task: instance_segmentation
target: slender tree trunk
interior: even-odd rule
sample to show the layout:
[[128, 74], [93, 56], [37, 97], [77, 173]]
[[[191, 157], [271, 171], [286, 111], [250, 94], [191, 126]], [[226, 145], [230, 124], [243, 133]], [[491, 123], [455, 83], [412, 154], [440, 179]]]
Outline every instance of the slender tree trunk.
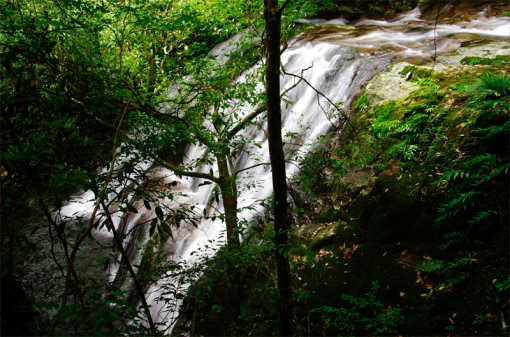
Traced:
[[276, 257], [278, 281], [280, 318], [280, 336], [293, 336], [293, 315], [291, 281], [287, 247], [287, 235], [288, 227], [286, 219], [287, 205], [287, 195], [285, 161], [282, 140], [282, 133], [280, 91], [280, 18], [281, 14], [277, 0], [264, 0], [266, 29], [266, 101], [268, 120], [268, 139], [272, 173], [273, 187], [274, 191], [275, 235], [276, 248], [275, 253]]
[[[240, 248], [240, 244], [237, 217], [237, 196], [234, 178], [228, 170], [228, 156], [219, 154], [216, 156], [217, 160], [220, 179], [220, 186], [222, 195], [225, 214], [225, 219], [227, 231], [227, 249], [236, 250]], [[240, 308], [241, 304], [240, 297], [241, 281], [239, 268], [228, 262], [227, 273], [233, 277], [232, 282], [228, 282], [227, 296], [228, 296], [226, 316], [228, 320], [236, 323], [240, 314]]]
[[114, 226], [112, 218], [107, 206], [102, 199], [101, 201], [101, 205], [108, 219], [107, 226], [112, 232], [118, 249], [121, 254], [122, 260], [125, 264], [129, 272], [139, 296], [144, 311], [152, 333], [156, 336], [159, 334], [153, 322], [148, 304], [145, 298], [143, 287], [140, 282], [129, 260], [129, 258], [124, 250], [121, 237], [118, 234]]
[[220, 178], [220, 187], [222, 195], [225, 213], [225, 219], [226, 223], [228, 244], [236, 246], [240, 245], [238, 228], [237, 225], [237, 197], [234, 186], [235, 182], [231, 176], [228, 169], [228, 164], [226, 156], [217, 155], [217, 160]]

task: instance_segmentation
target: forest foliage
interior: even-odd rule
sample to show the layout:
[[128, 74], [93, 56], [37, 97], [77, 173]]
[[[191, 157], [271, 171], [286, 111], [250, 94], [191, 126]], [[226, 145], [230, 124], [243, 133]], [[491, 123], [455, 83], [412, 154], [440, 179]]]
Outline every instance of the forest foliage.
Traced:
[[[142, 314], [133, 312], [123, 299], [130, 296], [123, 289], [88, 275], [87, 268], [74, 266], [80, 263], [80, 244], [89, 242], [91, 230], [100, 226], [113, 230], [112, 218], [138, 212], [132, 200], [140, 200], [147, 209], [154, 209], [154, 218], [146, 220], [156, 245], [172, 234], [171, 225], [185, 221], [195, 226], [198, 216], [189, 204], [176, 211], [165, 207], [159, 200], [172, 199], [171, 186], [160, 187], [139, 164], [155, 160], [178, 163], [184, 144], [198, 144], [208, 146], [212, 156], [176, 172], [180, 174], [216, 160], [229, 147], [237, 147], [232, 134], [213, 135], [207, 125], [211, 108], [216, 127], [226, 131], [234, 126], [237, 112], [227, 111], [234, 102], [250, 100], [255, 105], [265, 97], [253, 94], [256, 83], [262, 81], [262, 74], [243, 85], [232, 87], [231, 82], [260, 58], [263, 52], [260, 40], [263, 29], [262, 3], [255, 1], [219, 2], [181, 1], [56, 1], [4, 2], [0, 10], [2, 106], [2, 284], [17, 294], [9, 301], [11, 310], [21, 302], [29, 321], [36, 321], [37, 334], [110, 334], [118, 328], [112, 324], [124, 315], [133, 319], [134, 327]], [[96, 203], [94, 213], [101, 207], [106, 214], [89, 219], [76, 214], [70, 219], [60, 214], [62, 208], [80, 191], [92, 191]], [[284, 39], [290, 36], [294, 18], [317, 14], [319, 2], [294, 1], [284, 19]], [[223, 66], [209, 53], [215, 45], [239, 33], [245, 34], [232, 53], [228, 66]], [[37, 261], [52, 261], [59, 272], [46, 274], [43, 282], [34, 282], [29, 265]], [[16, 326], [13, 315], [1, 327], [8, 333], [28, 333], [32, 326]], [[99, 268], [105, 260], [86, 262]], [[101, 300], [102, 293], [112, 293], [111, 299]], [[118, 308], [109, 315], [103, 315], [103, 310]], [[75, 303], [66, 303], [69, 296]], [[117, 209], [108, 214], [111, 207]]]
[[[272, 225], [245, 235], [238, 248], [222, 247], [214, 259], [204, 252], [199, 263], [191, 268], [164, 260], [157, 252], [182, 222], [194, 227], [205, 214], [197, 214], [193, 205], [182, 204], [178, 210], [168, 208], [164, 200], [176, 200], [175, 185], [164, 185], [146, 170], [155, 160], [176, 170], [177, 175], [193, 174], [195, 168], [236, 155], [241, 142], [236, 133], [253, 121], [240, 119], [240, 102], [256, 107], [254, 113], [261, 113], [265, 96], [256, 87], [264, 80], [263, 73], [251, 74], [243, 85], [231, 86], [232, 81], [260, 59], [263, 53], [264, 23], [262, 1], [148, 1], [128, 0], [105, 1], [6, 1], [0, 5], [1, 211], [2, 334], [23, 335], [154, 335], [158, 324], [147, 324], [148, 308], [136, 306], [140, 296], [126, 287], [129, 277], [143, 289], [171, 274], [179, 278], [174, 288], [167, 286], [167, 305], [178, 306], [176, 300], [184, 299], [183, 312], [177, 330], [208, 333], [208, 327], [218, 327], [224, 335], [241, 334], [267, 335], [278, 332], [276, 271], [273, 253], [276, 249]], [[344, 148], [324, 147], [301, 161], [300, 187], [311, 201], [324, 187], [330, 190], [342, 185], [341, 176], [358, 167], [372, 166], [382, 171], [397, 161], [405, 171], [418, 170], [424, 178], [414, 181], [433, 193], [438, 211], [437, 222], [442, 239], [437, 257], [414, 266], [428, 276], [437, 278], [430, 300], [481, 275], [491, 283], [491, 316], [481, 303], [475, 316], [459, 327], [441, 324], [443, 332], [471, 325], [499, 332], [494, 316], [509, 283], [499, 265], [505, 261], [499, 255], [493, 264], [487, 242], [496, 245], [498, 241], [486, 233], [497, 233], [508, 214], [504, 206], [508, 191], [499, 187], [508, 181], [508, 101], [510, 93], [508, 75], [488, 71], [475, 81], [475, 75], [446, 86], [434, 73], [420, 74], [410, 69], [419, 88], [414, 104], [404, 107], [397, 101], [377, 108], [368, 120], [353, 120], [363, 142], [357, 142], [346, 132]], [[314, 302], [312, 291], [294, 277], [296, 309], [297, 329], [299, 334], [323, 333], [395, 333], [405, 317], [399, 307], [383, 306], [375, 281], [364, 297], [346, 292], [340, 299], [343, 307]], [[96, 271], [106, 272], [110, 261], [103, 252], [118, 252], [118, 242], [101, 244], [102, 253], [85, 251], [98, 242], [90, 233], [93, 228], [106, 228], [113, 233], [113, 217], [125, 218], [142, 207], [154, 212], [152, 217], [143, 221], [149, 236], [142, 260], [131, 266], [136, 275], [120, 272], [113, 282]], [[282, 46], [301, 29], [293, 23], [298, 18], [335, 13], [334, 1], [291, 0], [282, 17]], [[90, 197], [103, 214], [91, 219], [78, 214], [67, 217], [60, 212], [72, 198], [83, 191], [91, 191]], [[233, 320], [229, 308], [211, 300], [218, 289], [231, 287], [240, 281], [250, 290], [239, 295], [245, 300]], [[313, 275], [317, 251], [296, 249], [284, 252], [293, 258], [292, 271], [295, 276], [302, 268]], [[461, 136], [443, 123], [455, 124], [450, 110], [441, 107], [449, 100], [445, 90], [454, 90], [464, 137], [446, 143], [443, 137]], [[217, 44], [238, 34], [244, 35], [224, 64], [208, 53]], [[209, 155], [178, 169], [185, 143], [206, 146]], [[356, 9], [381, 7], [396, 8], [409, 1], [385, 1], [372, 2], [350, 1]], [[490, 60], [471, 58], [462, 61], [467, 65], [508, 66], [508, 58]], [[224, 180], [211, 174], [205, 177], [237, 194], [235, 175]], [[369, 113], [369, 101], [361, 94], [355, 106], [359, 114]], [[329, 168], [334, 172], [319, 183], [317, 173]], [[304, 211], [299, 221], [314, 218], [313, 210]], [[187, 290], [187, 284], [200, 277], [200, 281]], [[242, 144], [245, 151], [259, 144]], [[480, 285], [473, 292], [486, 294]]]

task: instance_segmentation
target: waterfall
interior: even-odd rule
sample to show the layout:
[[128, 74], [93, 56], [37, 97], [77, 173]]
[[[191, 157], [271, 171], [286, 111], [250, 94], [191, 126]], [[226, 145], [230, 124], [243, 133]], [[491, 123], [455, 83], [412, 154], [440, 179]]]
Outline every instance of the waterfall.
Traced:
[[[510, 32], [510, 22], [503, 18], [486, 18], [482, 12], [472, 21], [436, 25], [420, 18], [421, 12], [417, 8], [390, 21], [362, 20], [352, 23], [351, 27], [345, 26], [348, 22], [342, 19], [330, 20], [301, 20], [300, 23], [312, 25], [311, 29], [294, 39], [282, 56], [282, 65], [287, 73], [303, 76], [308, 84], [291, 75], [281, 75], [281, 92], [293, 87], [285, 97], [287, 103], [282, 104], [284, 146], [287, 153], [287, 175], [291, 177], [298, 172], [298, 158], [304, 156], [312, 149], [317, 138], [330, 130], [333, 125], [342, 124], [342, 116], [337, 109], [348, 115], [350, 106], [355, 96], [371, 78], [397, 60], [419, 65], [428, 63], [438, 56], [455, 52], [463, 42], [483, 38], [498, 40], [507, 40]], [[161, 201], [170, 207], [177, 208], [184, 204], [193, 206], [196, 214], [208, 213], [208, 218], [202, 220], [197, 228], [183, 223], [179, 228], [173, 228], [173, 236], [160, 248], [163, 254], [176, 263], [191, 264], [196, 260], [195, 252], [206, 245], [213, 246], [214, 242], [224, 242], [222, 235], [225, 225], [219, 218], [213, 219], [222, 209], [221, 197], [215, 201], [213, 184], [204, 185], [204, 180], [178, 177], [167, 169], [142, 163], [139, 170], [150, 170], [152, 178], [160, 178], [163, 183], [179, 183], [172, 189], [173, 200]], [[249, 222], [266, 211], [259, 201], [269, 198], [272, 192], [270, 165], [260, 165], [242, 173], [238, 180], [240, 190], [238, 218]], [[162, 301], [162, 288], [177, 281], [170, 276], [165, 280], [147, 287], [146, 295], [154, 322], [162, 323], [161, 329], [171, 329], [176, 319], [179, 300]], [[259, 145], [247, 153], [237, 154], [234, 165], [236, 171], [263, 163], [269, 163], [268, 145], [264, 132], [264, 120], [260, 117], [260, 127], [253, 125], [242, 131], [241, 138], [255, 142]], [[138, 224], [155, 216], [154, 209], [148, 210], [142, 202], [133, 202], [139, 212], [122, 221], [117, 217], [115, 225], [125, 235]], [[91, 211], [93, 196], [88, 190], [61, 210], [62, 218], [72, 218]], [[140, 264], [141, 257], [137, 252], [148, 240], [139, 240], [148, 230], [148, 226], [138, 226], [138, 232], [127, 236], [125, 243], [134, 264]], [[184, 165], [200, 158], [207, 149], [194, 145], [189, 145], [184, 156]], [[112, 240], [112, 235], [105, 229], [96, 229], [93, 234], [97, 240], [104, 243]], [[109, 279], [112, 283], [118, 277], [120, 256], [111, 259], [118, 263], [110, 263]], [[224, 62], [229, 49], [227, 42], [214, 49], [219, 61]], [[215, 165], [198, 168], [202, 173], [218, 169]], [[254, 107], [246, 106], [241, 110], [248, 112]], [[262, 66], [260, 61], [250, 72]], [[187, 284], [180, 284], [184, 289]]]
[[[313, 146], [314, 142], [319, 136], [324, 134], [338, 121], [339, 117], [331, 102], [344, 109], [348, 107], [365, 81], [376, 73], [383, 70], [390, 63], [389, 59], [377, 60], [371, 57], [359, 57], [358, 53], [347, 48], [333, 44], [306, 42], [302, 43], [296, 40], [282, 56], [282, 63], [288, 73], [300, 75], [303, 68], [310, 68], [302, 74], [311, 86], [321, 92], [330, 101], [319, 95], [306, 82], [301, 82], [295, 87], [299, 80], [292, 76], [282, 76], [281, 82], [282, 92], [294, 86], [287, 98], [291, 103], [284, 106], [282, 112], [284, 140], [288, 163], [286, 167], [288, 176], [294, 175], [298, 169], [296, 157], [305, 155]], [[161, 174], [169, 181], [179, 180], [183, 193], [189, 196], [187, 203], [193, 205], [199, 215], [206, 209], [210, 218], [203, 220], [198, 229], [188, 226], [179, 235], [175, 235], [172, 241], [173, 249], [167, 256], [175, 261], [191, 264], [197, 256], [192, 253], [212, 241], [222, 241], [220, 234], [225, 231], [225, 224], [219, 219], [212, 221], [211, 217], [218, 214], [214, 209], [222, 209], [221, 199], [208, 205], [214, 199], [211, 195], [213, 188], [212, 184], [203, 186], [203, 179], [180, 179], [165, 169], [160, 169]], [[267, 199], [272, 194], [270, 165], [261, 165], [242, 173], [238, 179], [241, 194], [238, 200], [240, 212], [237, 218], [249, 221], [256, 216], [265, 212], [265, 208], [261, 205], [261, 201]], [[241, 137], [258, 143], [260, 147], [255, 147], [248, 153], [240, 153], [235, 159], [235, 171], [254, 166], [259, 163], [269, 163], [268, 143], [263, 131], [266, 126], [262, 122], [262, 128], [253, 125], [243, 131]], [[177, 313], [165, 307], [164, 303], [157, 300], [161, 295], [161, 284], [152, 286], [148, 291], [148, 301], [152, 306], [151, 310], [154, 321], [165, 322], [169, 328], [175, 319]], [[200, 158], [205, 150], [194, 145], [187, 148], [184, 164]], [[217, 168], [208, 166], [200, 169], [203, 173]]]

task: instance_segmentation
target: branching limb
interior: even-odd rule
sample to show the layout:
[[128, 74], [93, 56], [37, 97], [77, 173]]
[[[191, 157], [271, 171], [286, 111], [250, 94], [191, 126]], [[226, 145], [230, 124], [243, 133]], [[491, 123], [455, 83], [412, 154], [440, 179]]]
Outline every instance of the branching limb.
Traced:
[[278, 11], [278, 16], [281, 17], [286, 7], [292, 0], [286, 0], [282, 5]]
[[166, 168], [172, 171], [178, 175], [197, 178], [201, 178], [205, 179], [210, 180], [218, 184], [220, 179], [208, 173], [194, 172], [187, 171], [179, 167], [172, 165], [168, 163], [162, 159], [156, 156], [152, 156], [152, 157], [157, 163]]
[[246, 171], [259, 166], [269, 165], [272, 163], [259, 163], [257, 164], [256, 164], [252, 166], [241, 169], [235, 172], [236, 177], [239, 173], [240, 173], [244, 171]]
[[146, 300], [144, 292], [142, 287], [133, 268], [125, 251], [122, 244], [122, 240], [119, 236], [116, 230], [110, 213], [107, 206], [105, 205], [104, 200], [101, 200], [101, 204], [104, 211], [108, 220], [106, 223], [108, 227], [112, 232], [115, 240], [117, 244], [118, 249], [121, 254], [123, 262], [124, 262], [131, 276], [136, 289], [139, 295], [148, 323], [154, 335], [157, 331], [153, 321], [151, 315], [148, 304]]
[[52, 257], [56, 265], [57, 265], [61, 272], [62, 278], [65, 274], [62, 267], [59, 263], [56, 257], [54, 249], [54, 244], [52, 232], [51, 227], [51, 223], [48, 223], [48, 228], [50, 240], [50, 247], [52, 255]]
[[67, 275], [66, 276], [66, 282], [64, 291], [62, 298], [61, 307], [55, 318], [49, 331], [49, 335], [52, 336], [55, 330], [57, 322], [62, 311], [66, 307], [68, 298], [71, 278], [74, 267], [74, 260], [81, 244], [90, 233], [95, 224], [95, 217], [100, 204], [103, 200], [108, 185], [112, 177], [116, 159], [117, 149], [117, 143], [123, 120], [128, 110], [129, 104], [126, 105], [120, 119], [117, 129], [113, 144], [112, 157], [110, 168], [102, 189], [98, 197], [87, 228], [82, 233], [77, 240], [69, 258]]
[[333, 102], [327, 96], [317, 89], [301, 75], [298, 75], [287, 72], [282, 66], [282, 70], [285, 75], [292, 76], [298, 78], [302, 80], [313, 90], [319, 95], [326, 99], [342, 116], [347, 122], [353, 131], [357, 139], [358, 138], [359, 140], [359, 137], [356, 130], [345, 113], [343, 109], [340, 108]]
[[250, 122], [262, 113], [266, 111], [266, 105], [262, 104], [252, 112], [249, 114], [233, 127], [227, 134], [227, 139], [231, 139]]

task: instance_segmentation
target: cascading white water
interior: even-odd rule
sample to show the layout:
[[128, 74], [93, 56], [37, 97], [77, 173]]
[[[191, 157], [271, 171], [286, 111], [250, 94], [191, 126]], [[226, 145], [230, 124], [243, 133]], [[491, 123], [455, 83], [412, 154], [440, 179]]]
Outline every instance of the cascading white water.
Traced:
[[[303, 76], [312, 87], [303, 81], [289, 91], [286, 98], [289, 103], [282, 104], [285, 148], [288, 152], [287, 173], [289, 177], [297, 173], [296, 157], [305, 155], [313, 146], [315, 140], [330, 130], [332, 125], [341, 118], [330, 102], [337, 105], [347, 113], [353, 98], [373, 75], [383, 70], [396, 59], [421, 64], [432, 60], [434, 56], [454, 52], [462, 42], [473, 38], [455, 38], [452, 34], [472, 35], [502, 40], [510, 35], [510, 22], [503, 18], [485, 18], [482, 12], [473, 22], [461, 22], [456, 25], [438, 25], [434, 31], [434, 23], [420, 20], [420, 10], [416, 9], [391, 21], [359, 20], [354, 26], [363, 27], [363, 33], [328, 25], [343, 25], [348, 23], [342, 19], [327, 21], [302, 21], [302, 23], [320, 23], [320, 27], [296, 38], [282, 56], [282, 64], [287, 73]], [[193, 179], [179, 178], [166, 169], [155, 167], [153, 177], [161, 177], [166, 182], [179, 181], [174, 190], [174, 201], [165, 201], [169, 207], [179, 207], [183, 204], [193, 205], [198, 215], [207, 209], [208, 219], [203, 219], [198, 228], [184, 225], [174, 230], [173, 237], [163, 249], [167, 257], [177, 262], [193, 263], [196, 256], [191, 254], [210, 242], [221, 242], [225, 224], [217, 218], [213, 221], [212, 217], [223, 209], [221, 197], [217, 203], [212, 196], [214, 185], [203, 185], [203, 179]], [[268, 198], [272, 194], [270, 166], [259, 165], [242, 173], [238, 180], [241, 193], [239, 200], [239, 219], [251, 220], [258, 214], [265, 213], [258, 201]], [[170, 329], [175, 322], [179, 301], [174, 301], [171, 307], [162, 300], [162, 288], [175, 281], [170, 277], [157, 285], [152, 283], [146, 293], [153, 320], [163, 324], [160, 329]], [[242, 153], [235, 157], [235, 171], [262, 163], [269, 163], [267, 140], [263, 131], [265, 125], [261, 122], [262, 128], [253, 125], [246, 128], [240, 137], [257, 142], [260, 146], [256, 152]], [[127, 233], [139, 220], [154, 217], [154, 210], [148, 211], [140, 201], [136, 217], [127, 219], [123, 234]], [[187, 150], [185, 164], [201, 157], [206, 150], [192, 144]], [[91, 208], [90, 203], [78, 209], [76, 203], [71, 203], [62, 210], [61, 215], [71, 217], [78, 211], [85, 212]], [[282, 92], [293, 86], [300, 80], [294, 76], [284, 75], [281, 80]], [[111, 234], [104, 230], [95, 232], [94, 236], [103, 241], [111, 240]], [[228, 43], [214, 49], [219, 61], [223, 62], [225, 58], [217, 49], [228, 48]], [[118, 264], [111, 264], [110, 281], [114, 281], [118, 268]], [[132, 244], [143, 245], [145, 241], [126, 240], [125, 245]], [[131, 254], [134, 265], [140, 261], [139, 255]], [[208, 172], [216, 167], [202, 167], [197, 170]], [[79, 198], [90, 200], [91, 196], [88, 192]], [[328, 100], [316, 93], [315, 89], [321, 92]], [[246, 112], [252, 107], [246, 106], [242, 110]], [[418, 26], [421, 30], [409, 30]]]
[[[324, 94], [330, 101], [343, 107], [348, 106], [366, 78], [383, 69], [389, 64], [389, 60], [380, 60], [376, 62], [370, 58], [357, 58], [357, 53], [343, 47], [331, 44], [306, 42], [302, 44], [297, 42], [281, 56], [286, 72], [300, 75], [303, 68], [311, 68], [302, 74], [312, 86]], [[338, 117], [330, 116], [330, 112], [336, 112], [328, 101], [318, 94], [305, 83], [301, 82], [290, 91], [287, 98], [293, 103], [289, 104], [282, 110], [286, 149], [290, 151], [288, 155], [287, 173], [290, 178], [299, 167], [293, 161], [298, 153], [302, 155], [311, 148], [317, 137], [327, 132]], [[240, 211], [238, 218], [250, 221], [255, 215], [264, 213], [265, 209], [259, 202], [269, 197], [272, 193], [270, 165], [260, 165], [242, 173], [238, 180], [241, 193], [238, 204]], [[218, 219], [214, 221], [208, 219], [201, 222], [199, 229], [192, 229], [183, 237], [174, 236], [174, 253], [168, 258], [192, 264], [196, 256], [191, 254], [211, 241], [220, 241], [220, 235], [225, 229], [224, 223]], [[234, 171], [253, 166], [259, 163], [269, 163], [268, 144], [264, 133], [265, 125], [260, 129], [254, 125], [244, 130], [241, 137], [253, 140], [259, 144], [260, 148], [251, 149], [250, 154], [242, 153], [235, 158]], [[184, 193], [191, 196], [187, 203], [194, 205], [199, 215], [211, 200], [212, 185], [201, 186], [203, 179], [184, 179], [181, 186], [190, 188]], [[160, 285], [149, 288], [148, 298], [155, 321], [166, 322], [170, 327], [175, 318], [176, 312], [168, 310], [156, 300], [160, 297]], [[200, 158], [204, 150], [194, 146], [190, 146], [186, 154], [187, 162]], [[281, 83], [283, 91], [295, 85], [299, 80], [292, 76], [283, 76]], [[213, 202], [213, 209], [222, 209], [221, 198], [219, 203]], [[167, 171], [168, 180], [178, 179]], [[210, 217], [217, 215], [216, 211], [208, 212]], [[200, 170], [208, 173], [210, 167], [205, 167]], [[259, 186], [256, 188], [241, 188], [244, 186]], [[364, 69], [363, 76], [357, 70]], [[187, 245], [181, 244], [184, 239]]]

